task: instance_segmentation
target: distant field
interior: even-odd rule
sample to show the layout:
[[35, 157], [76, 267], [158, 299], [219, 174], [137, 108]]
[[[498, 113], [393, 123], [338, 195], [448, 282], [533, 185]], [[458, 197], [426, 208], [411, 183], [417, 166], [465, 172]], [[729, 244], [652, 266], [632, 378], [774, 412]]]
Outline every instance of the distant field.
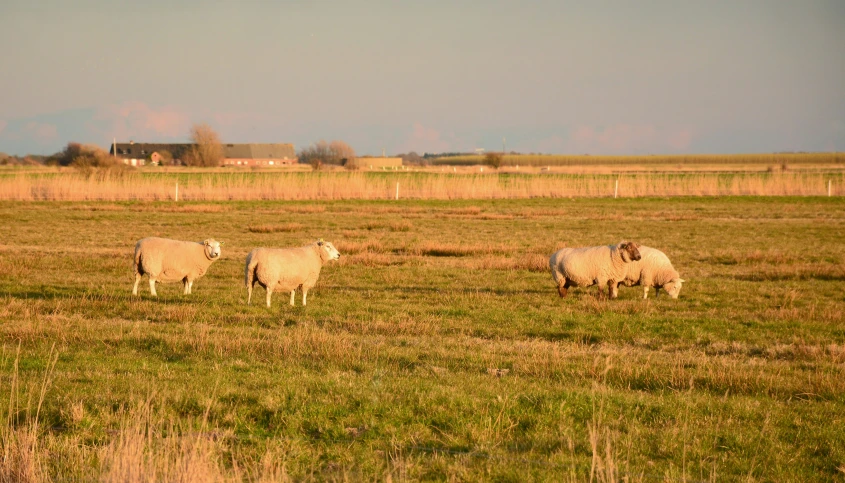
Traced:
[[[770, 153], [766, 154], [682, 155], [647, 155], [625, 156], [587, 155], [573, 155], [511, 154], [502, 156], [502, 164], [506, 166], [579, 166], [602, 165], [618, 166], [631, 165], [653, 165], [657, 164], [668, 165], [750, 165], [759, 164], [778, 167], [796, 164], [845, 164], [845, 153], [838, 152], [828, 153]], [[470, 155], [466, 156], [454, 156], [435, 158], [429, 161], [435, 165], [471, 165], [484, 164], [484, 155]]]
[[[0, 481], [138, 481], [141, 473], [156, 481], [494, 480], [498, 481], [842, 481], [845, 462], [845, 198], [809, 197], [724, 197], [354, 201], [48, 202], [0, 201], [0, 459]], [[687, 281], [679, 299], [639, 299], [640, 289], [622, 287], [619, 301], [597, 300], [594, 288], [572, 290], [568, 299], [559, 299], [546, 267], [548, 254], [560, 247], [614, 243], [626, 238], [663, 249]], [[333, 241], [343, 255], [340, 262], [326, 267], [306, 306], [288, 307], [285, 294], [276, 294], [273, 308], [246, 304], [242, 259], [255, 246], [298, 246], [320, 237]], [[131, 296], [133, 242], [150, 234], [198, 241], [210, 236], [225, 241], [223, 256], [184, 298], [178, 285], [161, 285], [158, 299]]]

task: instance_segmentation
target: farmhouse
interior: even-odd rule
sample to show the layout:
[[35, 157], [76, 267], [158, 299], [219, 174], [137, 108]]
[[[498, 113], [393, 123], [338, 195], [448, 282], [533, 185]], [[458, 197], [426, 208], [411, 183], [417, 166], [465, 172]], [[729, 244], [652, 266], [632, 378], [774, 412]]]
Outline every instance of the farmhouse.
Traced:
[[[281, 143], [253, 143], [249, 144], [223, 144], [224, 154], [223, 166], [239, 166], [243, 167], [260, 166], [272, 167], [296, 164], [297, 160], [293, 144]], [[184, 158], [193, 145], [188, 143], [136, 143], [132, 141], [128, 143], [113, 143], [110, 149], [110, 154], [122, 159], [124, 164], [135, 166], [142, 166], [148, 163], [181, 165]]]
[[295, 164], [297, 161], [295, 150], [293, 144], [224, 144], [225, 158], [223, 162], [223, 166], [241, 166], [245, 167], [258, 166], [263, 166], [270, 167]]

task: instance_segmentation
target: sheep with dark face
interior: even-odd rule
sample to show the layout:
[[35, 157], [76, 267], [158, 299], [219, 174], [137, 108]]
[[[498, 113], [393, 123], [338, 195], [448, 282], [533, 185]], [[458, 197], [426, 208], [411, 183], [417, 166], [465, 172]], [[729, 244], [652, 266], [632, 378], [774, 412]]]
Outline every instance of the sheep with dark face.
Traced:
[[133, 295], [138, 295], [138, 285], [143, 275], [149, 275], [150, 292], [153, 296], [157, 296], [155, 282], [182, 282], [184, 286], [183, 295], [191, 294], [193, 282], [204, 275], [212, 263], [220, 257], [221, 251], [220, 247], [222, 243], [211, 239], [200, 242], [183, 241], [154, 237], [147, 237], [136, 242], [134, 261], [135, 283], [133, 289]]
[[340, 254], [331, 243], [320, 240], [304, 247], [280, 249], [258, 248], [251, 251], [246, 258], [245, 271], [245, 282], [248, 292], [248, 304], [250, 304], [253, 287], [257, 283], [266, 289], [266, 304], [269, 309], [271, 305], [271, 296], [274, 291], [289, 291], [291, 295], [290, 303], [293, 307], [296, 288], [302, 288], [302, 306], [306, 305], [308, 291], [315, 286], [323, 265], [329, 261], [339, 259]]
[[677, 299], [682, 286], [685, 281], [674, 268], [668, 257], [660, 250], [645, 246], [640, 246], [641, 259], [630, 263], [626, 265], [627, 273], [621, 283], [627, 286], [634, 286], [638, 285], [643, 287], [643, 299], [646, 299], [650, 286], [655, 288], [656, 297], [662, 287], [672, 299]]
[[623, 241], [616, 245], [562, 249], [552, 255], [549, 262], [551, 272], [561, 297], [565, 297], [569, 287], [587, 287], [598, 284], [599, 295], [603, 294], [603, 287], [607, 285], [610, 298], [616, 298], [618, 294], [617, 286], [624, 278], [627, 272], [627, 265], [633, 261], [640, 260], [639, 244]]

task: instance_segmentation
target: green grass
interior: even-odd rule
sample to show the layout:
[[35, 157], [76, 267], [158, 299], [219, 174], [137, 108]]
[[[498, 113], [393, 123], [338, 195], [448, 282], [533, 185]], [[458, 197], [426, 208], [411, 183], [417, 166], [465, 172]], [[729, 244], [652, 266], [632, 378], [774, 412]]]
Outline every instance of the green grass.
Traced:
[[[141, 433], [152, 467], [197, 453], [206, 473], [240, 479], [340, 480], [344, 479], [552, 481], [599, 479], [722, 481], [842, 481], [845, 471], [845, 202], [842, 198], [722, 198], [560, 199], [368, 202], [34, 203], [0, 202], [0, 417], [0, 445], [31, 448], [39, 479], [98, 479], [119, 474], [124, 442]], [[664, 250], [686, 281], [679, 299], [639, 299], [640, 288], [621, 288], [619, 301], [597, 300], [594, 288], [573, 290], [560, 300], [544, 264], [557, 247], [616, 243], [624, 238]], [[306, 307], [288, 307], [286, 294], [275, 294], [272, 309], [263, 307], [263, 290], [257, 287], [253, 306], [246, 306], [242, 260], [254, 246], [299, 246], [321, 237], [336, 244], [342, 261], [325, 267]], [[223, 255], [195, 285], [191, 296], [181, 296], [181, 285], [162, 285], [155, 300], [143, 282], [141, 297], [131, 297], [133, 243], [146, 235], [198, 240], [210, 237], [225, 241]], [[37, 427], [32, 426], [42, 386], [46, 389]], [[31, 429], [38, 444], [19, 443]], [[50, 371], [53, 346], [59, 357]]]

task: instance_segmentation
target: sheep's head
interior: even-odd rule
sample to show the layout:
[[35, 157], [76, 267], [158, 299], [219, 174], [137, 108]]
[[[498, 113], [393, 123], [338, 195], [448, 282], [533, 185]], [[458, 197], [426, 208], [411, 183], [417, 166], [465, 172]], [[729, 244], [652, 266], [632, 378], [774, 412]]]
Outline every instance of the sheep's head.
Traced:
[[221, 253], [221, 245], [223, 245], [223, 242], [218, 242], [213, 239], [206, 239], [203, 243], [206, 257], [211, 260], [214, 260], [220, 257]]
[[633, 261], [637, 261], [641, 260], [641, 255], [639, 251], [640, 245], [634, 242], [620, 242], [618, 246], [621, 255], [623, 260], [627, 263]]
[[318, 239], [317, 245], [320, 250], [321, 254], [321, 258], [325, 261], [333, 260], [337, 260], [340, 258], [340, 254], [331, 242], [326, 242], [322, 239]]
[[669, 283], [663, 285], [662, 287], [671, 298], [677, 299], [680, 291], [685, 280], [680, 278], [672, 279]]

